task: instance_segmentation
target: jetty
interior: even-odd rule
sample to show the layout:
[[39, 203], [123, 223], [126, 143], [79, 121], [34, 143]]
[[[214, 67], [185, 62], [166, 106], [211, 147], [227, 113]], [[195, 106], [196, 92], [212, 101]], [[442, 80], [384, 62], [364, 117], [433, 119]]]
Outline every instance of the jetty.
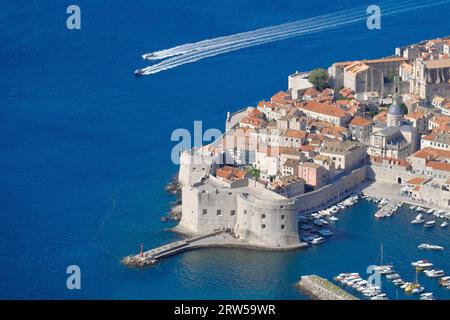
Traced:
[[375, 217], [378, 218], [382, 218], [391, 216], [398, 208], [401, 204], [401, 202], [393, 200], [392, 200], [387, 203], [387, 204], [383, 206], [375, 213]]
[[[141, 250], [141, 253], [125, 257], [122, 261], [123, 264], [132, 267], [140, 267], [151, 266], [155, 264], [160, 260], [169, 256], [192, 249], [200, 247], [204, 247], [221, 244], [225, 244], [231, 240], [227, 237], [228, 233], [223, 230], [218, 230], [216, 231], [191, 238], [177, 241], [146, 251]], [[224, 235], [219, 242], [218, 240], [218, 235]]]
[[306, 275], [301, 277], [300, 281], [296, 285], [301, 292], [316, 300], [359, 300], [359, 299], [325, 279], [319, 276], [315, 275]]

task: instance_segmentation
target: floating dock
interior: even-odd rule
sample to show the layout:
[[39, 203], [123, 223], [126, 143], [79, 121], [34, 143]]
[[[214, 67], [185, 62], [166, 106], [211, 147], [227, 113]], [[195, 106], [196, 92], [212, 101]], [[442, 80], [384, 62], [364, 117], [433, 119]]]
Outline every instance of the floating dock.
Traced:
[[325, 279], [316, 275], [306, 275], [301, 277], [300, 281], [296, 285], [301, 292], [316, 300], [359, 300], [359, 299], [342, 289]]

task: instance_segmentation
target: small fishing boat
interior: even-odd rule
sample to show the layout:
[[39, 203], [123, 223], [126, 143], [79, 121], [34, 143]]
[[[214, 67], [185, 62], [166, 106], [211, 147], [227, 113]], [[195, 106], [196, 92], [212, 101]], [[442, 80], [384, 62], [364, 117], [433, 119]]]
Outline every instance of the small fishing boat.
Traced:
[[448, 226], [448, 222], [446, 221], [445, 221], [441, 223], [440, 227], [443, 228]]

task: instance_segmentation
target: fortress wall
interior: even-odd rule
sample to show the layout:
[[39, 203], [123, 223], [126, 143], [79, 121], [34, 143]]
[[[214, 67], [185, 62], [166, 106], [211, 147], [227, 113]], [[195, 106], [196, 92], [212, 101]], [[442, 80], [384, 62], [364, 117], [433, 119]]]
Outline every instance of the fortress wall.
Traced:
[[218, 229], [227, 228], [234, 228], [236, 221], [236, 193], [233, 189], [219, 188], [215, 190], [204, 192], [197, 188], [189, 186], [185, 186], [182, 190], [182, 217], [179, 224], [179, 228], [192, 233], [202, 233], [211, 232]]
[[198, 155], [193, 155], [189, 152], [186, 151], [181, 153], [180, 158], [180, 166], [178, 176], [178, 180], [182, 186], [187, 186], [200, 181], [203, 176], [208, 175], [211, 169], [211, 160], [205, 157]]
[[344, 196], [344, 194], [352, 192], [355, 186], [366, 180], [366, 166], [357, 169], [333, 183], [325, 186], [312, 192], [306, 193], [297, 197], [296, 198], [296, 206], [298, 212], [315, 210], [319, 210], [324, 204], [338, 201], [340, 196]]
[[398, 184], [400, 180], [401, 185], [402, 184], [416, 176], [410, 171], [408, 171], [402, 167], [394, 167], [386, 166], [388, 167], [382, 166], [377, 166], [371, 165], [373, 166], [367, 166], [367, 178], [371, 180], [375, 180], [389, 183]]
[[331, 184], [325, 186], [315, 191], [300, 195], [298, 197], [277, 199], [271, 195], [267, 195], [267, 199], [258, 199], [251, 195], [247, 197], [243, 194], [241, 188], [227, 188], [221, 187], [213, 188], [200, 185], [196, 187], [192, 186], [184, 186], [182, 190], [182, 218], [177, 228], [186, 232], [200, 234], [224, 228], [234, 228], [235, 235], [251, 244], [275, 248], [292, 247], [299, 245], [298, 212], [315, 210], [327, 203], [331, 204], [339, 200], [339, 195], [343, 198], [345, 194], [353, 191], [354, 187], [366, 179], [366, 166], [355, 170]]
[[236, 225], [234, 231], [237, 236], [251, 244], [260, 245], [271, 247], [280, 247], [295, 246], [300, 244], [298, 229], [298, 217], [294, 201], [290, 200], [272, 200], [248, 199], [244, 195], [239, 195], [237, 199], [238, 208]]

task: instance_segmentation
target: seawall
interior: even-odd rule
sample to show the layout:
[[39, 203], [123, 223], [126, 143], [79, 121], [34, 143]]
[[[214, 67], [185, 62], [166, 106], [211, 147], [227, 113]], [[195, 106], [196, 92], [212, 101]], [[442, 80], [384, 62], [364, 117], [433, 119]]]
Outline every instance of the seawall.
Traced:
[[300, 281], [296, 285], [301, 292], [316, 300], [359, 300], [359, 299], [340, 288], [335, 285], [327, 280], [316, 275], [307, 275], [301, 277]]

